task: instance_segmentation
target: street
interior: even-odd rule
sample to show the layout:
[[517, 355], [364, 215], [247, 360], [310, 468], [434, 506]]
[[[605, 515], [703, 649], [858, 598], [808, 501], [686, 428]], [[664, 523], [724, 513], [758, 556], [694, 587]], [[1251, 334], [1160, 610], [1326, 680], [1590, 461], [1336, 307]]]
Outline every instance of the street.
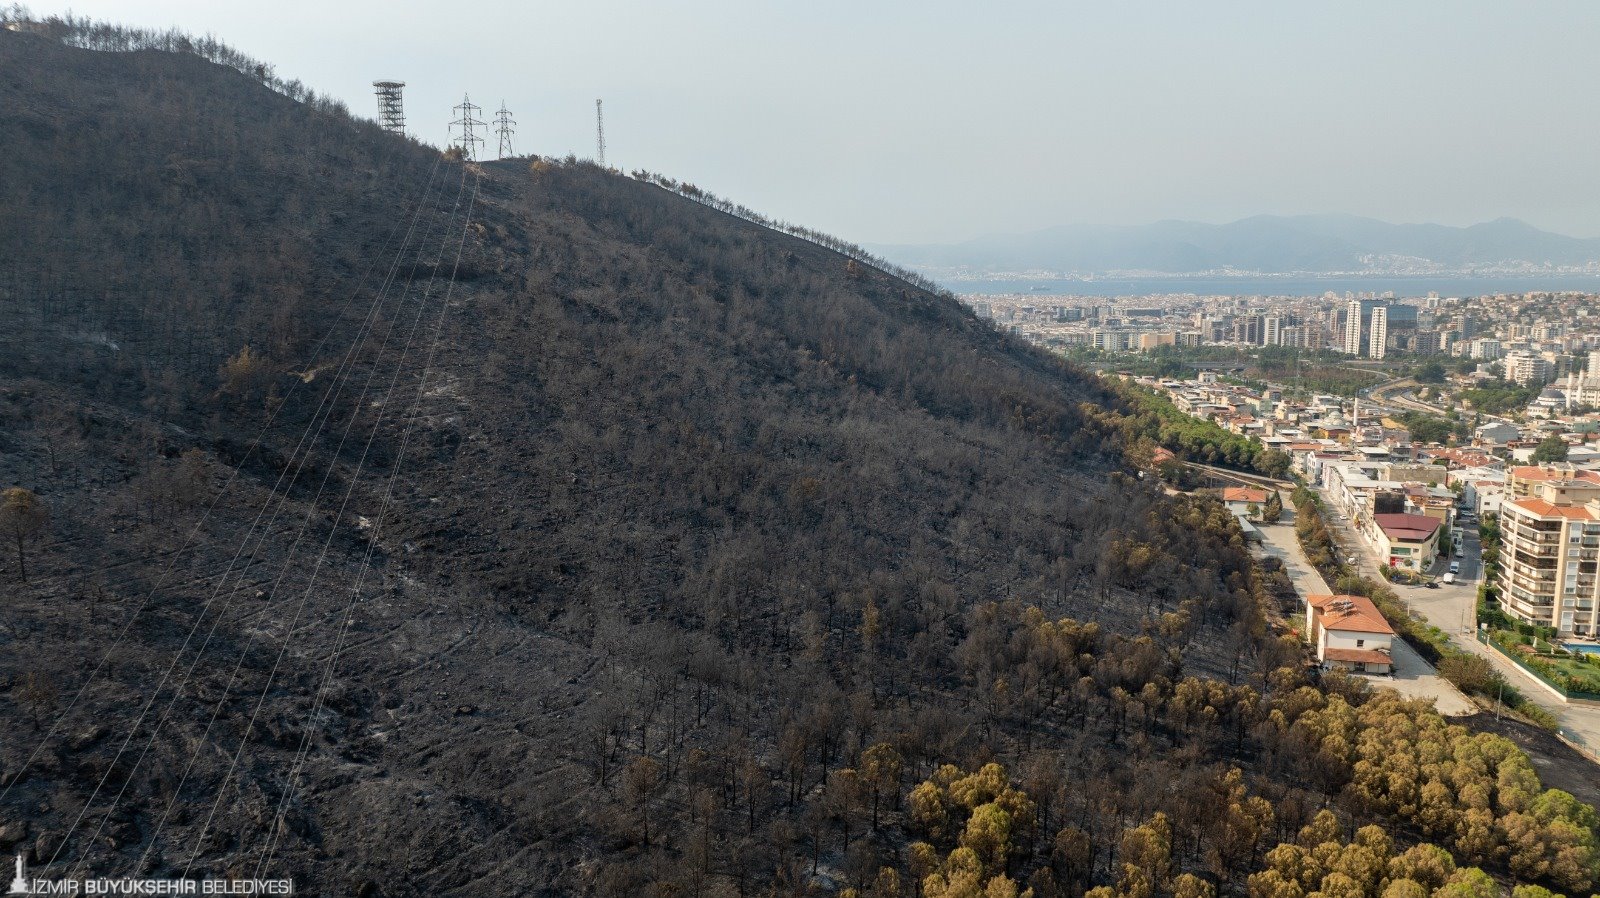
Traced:
[[[1475, 713], [1478, 707], [1451, 684], [1440, 677], [1435, 669], [1402, 639], [1395, 638], [1391, 650], [1394, 666], [1394, 676], [1364, 676], [1376, 687], [1394, 689], [1409, 698], [1431, 699], [1440, 713], [1447, 716], [1463, 716]], [[1284, 501], [1284, 511], [1278, 523], [1259, 525], [1263, 536], [1263, 553], [1280, 560], [1302, 598], [1309, 594], [1332, 594], [1333, 591], [1304, 555], [1295, 532], [1295, 514], [1288, 493], [1280, 493]]]
[[[1482, 578], [1481, 548], [1475, 523], [1462, 528], [1464, 552], [1456, 583], [1433, 589], [1393, 584], [1393, 588], [1412, 614], [1445, 630], [1457, 647], [1488, 659], [1495, 669], [1535, 704], [1556, 716], [1561, 725], [1560, 734], [1593, 755], [1600, 751], [1600, 707], [1586, 703], [1570, 703], [1525, 671], [1475, 639], [1473, 634], [1478, 586]], [[1327, 495], [1323, 494], [1326, 520], [1339, 546], [1357, 559], [1357, 566], [1363, 576], [1379, 581], [1378, 559], [1366, 540], [1357, 534]], [[1440, 577], [1447, 571], [1449, 559], [1441, 557], [1429, 573]]]

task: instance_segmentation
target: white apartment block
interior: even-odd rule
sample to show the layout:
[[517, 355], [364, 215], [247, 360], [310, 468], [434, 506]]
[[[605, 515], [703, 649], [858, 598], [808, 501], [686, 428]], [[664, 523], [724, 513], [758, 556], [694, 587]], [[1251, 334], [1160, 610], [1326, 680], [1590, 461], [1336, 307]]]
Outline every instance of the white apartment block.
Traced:
[[1504, 353], [1502, 343], [1498, 340], [1486, 338], [1471, 340], [1469, 354], [1472, 359], [1491, 361], [1501, 358]]
[[1523, 386], [1546, 382], [1553, 376], [1553, 366], [1549, 361], [1541, 357], [1524, 353], [1516, 353], [1504, 357], [1505, 378]]

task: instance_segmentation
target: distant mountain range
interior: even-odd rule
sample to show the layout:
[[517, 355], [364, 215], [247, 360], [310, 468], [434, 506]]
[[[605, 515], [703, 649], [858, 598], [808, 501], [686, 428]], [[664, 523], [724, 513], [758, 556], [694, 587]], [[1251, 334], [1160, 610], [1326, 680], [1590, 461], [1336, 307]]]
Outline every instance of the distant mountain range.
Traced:
[[1600, 268], [1600, 239], [1580, 239], [1543, 231], [1519, 220], [1504, 218], [1463, 228], [1432, 224], [1396, 224], [1350, 215], [1326, 214], [1298, 216], [1257, 216], [1222, 225], [1172, 220], [1137, 226], [1117, 227], [1073, 225], [1022, 234], [996, 235], [955, 244], [881, 245], [870, 248], [894, 262], [926, 269], [967, 269], [977, 272], [1047, 271], [1064, 274], [1147, 273], [1184, 274], [1233, 270], [1256, 273], [1426, 273]]

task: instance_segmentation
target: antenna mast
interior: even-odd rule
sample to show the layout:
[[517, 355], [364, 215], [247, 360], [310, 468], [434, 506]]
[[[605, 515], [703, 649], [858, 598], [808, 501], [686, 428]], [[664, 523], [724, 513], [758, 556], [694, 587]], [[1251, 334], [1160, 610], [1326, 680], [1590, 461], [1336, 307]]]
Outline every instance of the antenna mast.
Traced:
[[596, 162], [602, 168], [606, 168], [605, 152], [606, 148], [603, 123], [602, 100], [597, 98], [595, 102], [597, 127], [597, 149]]
[[498, 158], [504, 159], [514, 156], [512, 143], [516, 123], [507, 109], [503, 100], [500, 108], [496, 114], [496, 123], [499, 140]]
[[375, 81], [373, 84], [378, 102], [378, 122], [381, 128], [390, 133], [403, 136], [405, 131], [405, 122], [403, 110], [402, 90], [406, 83], [395, 81]]
[[481, 112], [481, 108], [470, 103], [470, 99], [465, 93], [463, 103], [453, 108], [458, 117], [450, 123], [452, 130], [460, 129], [452, 144], [460, 149], [465, 160], [477, 160], [477, 147], [485, 141], [477, 135], [477, 129], [486, 126], [483, 121], [475, 117], [475, 113]]

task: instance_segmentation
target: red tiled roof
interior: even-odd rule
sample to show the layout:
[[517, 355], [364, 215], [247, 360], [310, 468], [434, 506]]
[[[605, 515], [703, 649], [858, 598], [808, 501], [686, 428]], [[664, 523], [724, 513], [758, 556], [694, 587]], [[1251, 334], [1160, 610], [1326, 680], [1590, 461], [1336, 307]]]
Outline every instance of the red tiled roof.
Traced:
[[1540, 466], [1519, 466], [1511, 469], [1511, 475], [1520, 480], [1541, 482], [1555, 480], [1563, 480], [1586, 481], [1592, 483], [1600, 484], [1600, 473], [1584, 469], [1569, 470], [1548, 468]]
[[[1369, 598], [1355, 595], [1307, 595], [1306, 600], [1315, 610], [1315, 616], [1324, 629], [1387, 634], [1393, 635], [1393, 630]], [[1349, 608], [1342, 610], [1331, 608], [1335, 602], [1349, 602]]]
[[1565, 506], [1558, 506], [1542, 499], [1524, 498], [1507, 503], [1522, 510], [1541, 517], [1553, 517], [1557, 516], [1577, 520], [1594, 520], [1593, 514], [1584, 506], [1569, 505]]
[[1378, 514], [1373, 517], [1374, 521], [1389, 538], [1412, 542], [1423, 542], [1428, 540], [1440, 526], [1440, 520], [1429, 516], [1417, 514]]
[[1377, 650], [1363, 649], [1330, 648], [1324, 649], [1323, 656], [1325, 660], [1330, 660], [1357, 663], [1372, 663], [1393, 665], [1392, 655]]
[[1268, 496], [1267, 491], [1263, 489], [1244, 487], [1227, 487], [1222, 490], [1222, 499], [1226, 502], [1266, 503]]

